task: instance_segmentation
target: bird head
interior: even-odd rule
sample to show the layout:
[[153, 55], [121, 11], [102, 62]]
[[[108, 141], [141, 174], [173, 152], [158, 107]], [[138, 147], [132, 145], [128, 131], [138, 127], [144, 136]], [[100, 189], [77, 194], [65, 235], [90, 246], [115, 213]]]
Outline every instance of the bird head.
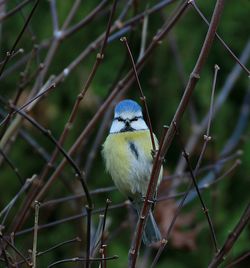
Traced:
[[125, 132], [130, 131], [147, 130], [148, 128], [143, 118], [142, 110], [140, 106], [138, 103], [132, 100], [127, 99], [118, 103], [115, 108], [114, 117], [113, 121], [111, 126], [110, 133]]

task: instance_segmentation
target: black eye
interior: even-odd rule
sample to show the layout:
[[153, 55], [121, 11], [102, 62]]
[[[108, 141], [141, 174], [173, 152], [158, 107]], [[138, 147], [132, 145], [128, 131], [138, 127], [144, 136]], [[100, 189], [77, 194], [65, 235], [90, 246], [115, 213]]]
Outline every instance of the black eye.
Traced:
[[136, 121], [141, 118], [143, 118], [141, 116], [137, 116], [133, 118], [129, 121], [133, 122], [131, 121]]
[[125, 120], [120, 117], [116, 117], [115, 120], [118, 120], [120, 122], [124, 122]]
[[131, 122], [139, 120], [138, 119], [138, 117], [135, 117], [130, 120]]

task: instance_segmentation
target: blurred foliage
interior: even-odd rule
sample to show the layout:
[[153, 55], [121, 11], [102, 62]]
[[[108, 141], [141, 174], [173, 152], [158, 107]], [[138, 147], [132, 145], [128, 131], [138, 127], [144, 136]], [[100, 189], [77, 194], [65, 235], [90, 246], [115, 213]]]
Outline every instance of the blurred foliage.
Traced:
[[[207, 30], [206, 25], [191, 7], [155, 51], [140, 74], [140, 80], [147, 99], [155, 133], [160, 137], [163, 124], [168, 125], [171, 121], [181, 97], [189, 75], [196, 61]], [[241, 166], [203, 194], [206, 204], [210, 211], [214, 223], [219, 245], [222, 245], [229, 233], [237, 222], [249, 198], [250, 150], [249, 136], [250, 132], [249, 126], [237, 147], [243, 151]], [[64, 147], [66, 150], [70, 147], [93, 116], [110, 92], [119, 72], [124, 76], [131, 67], [124, 47], [118, 39], [107, 45], [103, 63], [101, 64], [86, 96], [82, 101], [79, 114]], [[89, 55], [59, 86], [37, 105], [31, 115], [44, 126], [50, 129], [55, 137], [59, 137], [68, 118], [75, 100], [87, 79], [95, 60], [96, 52]], [[176, 248], [169, 244], [161, 257], [157, 267], [206, 267], [214, 254], [207, 223], [203, 214], [198, 199], [194, 201], [182, 210], [186, 213], [195, 210], [195, 218], [190, 229], [200, 224], [203, 226], [195, 238], [196, 249]], [[219, 157], [220, 152], [234, 130], [243, 98], [248, 86], [248, 78], [243, 71], [236, 83], [235, 88], [213, 121], [211, 132], [213, 140], [209, 143], [203, 164], [209, 164]], [[201, 121], [209, 110], [214, 64], [220, 65], [216, 89], [217, 95], [235, 64], [219, 41], [215, 40], [192, 99], [192, 104], [196, 112], [197, 122]], [[105, 30], [109, 13], [107, 7], [100, 15], [83, 28], [64, 41], [58, 48], [47, 75], [58, 74], [93, 41]], [[249, 37], [249, 18], [250, 2], [246, 0], [236, 2], [232, 0], [226, 2], [224, 11], [218, 31], [236, 55], [240, 55]], [[18, 169], [24, 179], [40, 173], [46, 162], [19, 135], [9, 151], [8, 156]], [[44, 40], [50, 39], [53, 31], [49, 2], [41, 0], [29, 27], [18, 46], [24, 48], [25, 53], [31, 51], [33, 46], [29, 31], [36, 35], [35, 43], [39, 44]], [[38, 250], [42, 251], [58, 243], [79, 236], [84, 236], [84, 221], [75, 220], [38, 232]], [[133, 226], [126, 227], [114, 236], [112, 241], [108, 243], [107, 252], [108, 256], [119, 255], [119, 260], [110, 261], [108, 267], [122, 268], [126, 266]], [[28, 4], [22, 11], [3, 21], [1, 37], [1, 59], [10, 48], [24, 24], [23, 16], [28, 16], [33, 4]], [[51, 188], [46, 197], [46, 201], [79, 192], [80, 187], [68, 165], [63, 174]], [[41, 208], [40, 225], [82, 212], [81, 201], [77, 204], [73, 201], [63, 203], [56, 207]], [[6, 164], [2, 162], [0, 186], [1, 191], [0, 206], [4, 207], [20, 188], [20, 184], [12, 171]], [[101, 145], [88, 178], [89, 190], [113, 185], [110, 177], [106, 174], [100, 153]], [[82, 255], [83, 249], [80, 253], [78, 245], [68, 244], [38, 258], [38, 267], [44, 267], [55, 260]], [[23, 65], [1, 81], [1, 96], [7, 100], [12, 99], [16, 92], [20, 74], [23, 70]], [[176, 5], [171, 5], [160, 12], [150, 15], [147, 36], [147, 44], [173, 10]], [[129, 218], [129, 209], [123, 208], [107, 212], [110, 234]], [[90, 139], [79, 149], [75, 158], [81, 169], [84, 167], [101, 122], [93, 129]], [[49, 155], [55, 146], [29, 124], [25, 122], [23, 128]], [[225, 264], [249, 249], [249, 228], [242, 233]], [[181, 152], [178, 144], [175, 140], [166, 157], [166, 172], [171, 175], [174, 171]], [[127, 35], [135, 60], [140, 50], [141, 32], [141, 23]], [[103, 207], [107, 198], [111, 199], [113, 204], [124, 201], [124, 197], [116, 191], [94, 196], [95, 208]], [[81, 3], [72, 24], [76, 23], [86, 16], [101, 1], [89, 0]], [[56, 1], [60, 27], [75, 0]], [[181, 137], [186, 142], [192, 131], [190, 120], [190, 111], [187, 111], [181, 123]], [[16, 236], [16, 246], [24, 251], [32, 247], [32, 233]], [[171, 40], [176, 44], [183, 67], [184, 82], [180, 77], [170, 44]], [[211, 18], [215, 1], [198, 0], [197, 4], [208, 18]], [[152, 6], [157, 1], [135, 1], [136, 12], [144, 11], [147, 5]], [[125, 96], [139, 101], [139, 92], [135, 83]], [[199, 144], [190, 158], [194, 167], [202, 146], [202, 136]], [[6, 225], [10, 224], [21, 203], [21, 199], [8, 218]], [[45, 47], [39, 54], [39, 59], [42, 63], [49, 49]], [[11, 10], [19, 1], [7, 1], [6, 10]], [[120, 13], [126, 1], [119, 1], [116, 16]], [[23, 228], [33, 227], [33, 215], [32, 215]], [[11, 60], [7, 68], [19, 60], [21, 54]], [[32, 83], [22, 95], [27, 96], [32, 88]], [[153, 249], [148, 253], [150, 258], [155, 256], [156, 251]], [[97, 226], [99, 218], [97, 214], [93, 219], [95, 226]], [[76, 267], [76, 264], [66, 264], [59, 267]], [[101, 141], [103, 142], [108, 132], [108, 125]], [[132, 17], [134, 12], [132, 7], [127, 17]], [[144, 256], [146, 250], [143, 246], [140, 257]], [[8, 111], [7, 107], [1, 106], [1, 112]], [[250, 263], [246, 261], [240, 267], [247, 267]], [[228, 164], [223, 171], [227, 170], [232, 164]], [[63, 158], [59, 156], [57, 163]], [[33, 63], [35, 68], [38, 63]], [[86, 246], [82, 243], [82, 249]]]

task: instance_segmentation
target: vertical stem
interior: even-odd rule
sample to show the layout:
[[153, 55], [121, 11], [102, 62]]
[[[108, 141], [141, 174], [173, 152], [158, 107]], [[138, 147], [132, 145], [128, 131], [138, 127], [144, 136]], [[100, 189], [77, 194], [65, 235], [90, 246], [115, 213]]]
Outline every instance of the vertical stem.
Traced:
[[107, 213], [109, 205], [110, 205], [111, 201], [112, 200], [108, 199], [106, 201], [106, 205], [105, 210], [103, 216], [103, 223], [101, 237], [101, 241], [100, 252], [102, 260], [101, 261], [101, 268], [106, 268], [106, 245], [104, 243], [104, 234], [106, 222]]
[[[195, 66], [191, 74], [183, 95], [170, 126], [164, 139], [163, 144], [161, 149], [160, 147], [156, 157], [152, 169], [151, 176], [147, 192], [145, 201], [142, 208], [141, 217], [145, 218], [148, 214], [149, 210], [149, 206], [148, 202], [151, 200], [157, 186], [156, 182], [160, 173], [160, 169], [164, 156], [166, 155], [176, 133], [176, 126], [178, 126], [185, 111], [189, 103], [192, 94], [200, 76], [200, 73], [204, 65], [213, 42], [215, 35], [223, 9], [224, 5], [224, 0], [217, 0], [210, 25], [198, 58], [196, 62]], [[142, 233], [143, 221], [142, 221], [137, 229], [140, 230], [136, 233], [136, 237], [135, 241], [132, 245], [132, 249], [130, 255], [130, 267], [135, 267], [140, 247], [142, 237]], [[190, 3], [190, 1], [187, 2]]]
[[132, 53], [128, 44], [126, 37], [122, 37], [120, 40], [123, 42], [124, 42], [125, 45], [131, 61], [134, 73], [139, 89], [141, 97], [141, 100], [143, 104], [145, 112], [146, 112], [146, 116], [147, 122], [149, 126], [151, 142], [152, 144], [153, 152], [155, 155], [156, 148], [153, 133], [152, 126], [150, 118], [145, 96], [142, 89], [138, 75]]
[[90, 208], [87, 204], [86, 206], [87, 216], [87, 237], [86, 254], [86, 268], [89, 268], [90, 266], [90, 255], [91, 239], [91, 221], [92, 205]]
[[37, 246], [38, 229], [38, 225], [39, 213], [40, 203], [37, 201], [35, 201], [35, 212], [34, 229], [33, 245], [32, 256], [32, 268], [36, 268], [36, 262]]
[[235, 227], [232, 233], [230, 233], [222, 248], [215, 256], [212, 260], [208, 267], [211, 268], [215, 268], [219, 266], [219, 264], [223, 262], [225, 256], [231, 249], [245, 227], [249, 224], [250, 218], [250, 203], [248, 203], [245, 210], [236, 226]]

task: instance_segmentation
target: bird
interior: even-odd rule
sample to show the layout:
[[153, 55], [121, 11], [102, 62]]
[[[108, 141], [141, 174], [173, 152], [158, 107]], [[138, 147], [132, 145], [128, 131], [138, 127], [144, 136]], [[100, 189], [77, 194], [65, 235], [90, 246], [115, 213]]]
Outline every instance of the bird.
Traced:
[[[146, 195], [153, 164], [153, 148], [149, 128], [144, 120], [141, 106], [136, 102], [130, 99], [124, 99], [115, 106], [114, 112], [114, 116], [109, 133], [103, 145], [102, 153], [107, 171], [111, 176], [114, 183], [120, 192], [126, 196], [130, 200], [139, 217], [141, 211], [144, 199]], [[145, 225], [142, 238], [145, 245], [149, 246], [161, 240], [161, 234], [153, 215], [151, 207]], [[156, 149], [158, 149], [158, 142], [156, 136], [153, 134]], [[157, 186], [158, 186], [162, 178], [162, 166], [161, 169]]]

